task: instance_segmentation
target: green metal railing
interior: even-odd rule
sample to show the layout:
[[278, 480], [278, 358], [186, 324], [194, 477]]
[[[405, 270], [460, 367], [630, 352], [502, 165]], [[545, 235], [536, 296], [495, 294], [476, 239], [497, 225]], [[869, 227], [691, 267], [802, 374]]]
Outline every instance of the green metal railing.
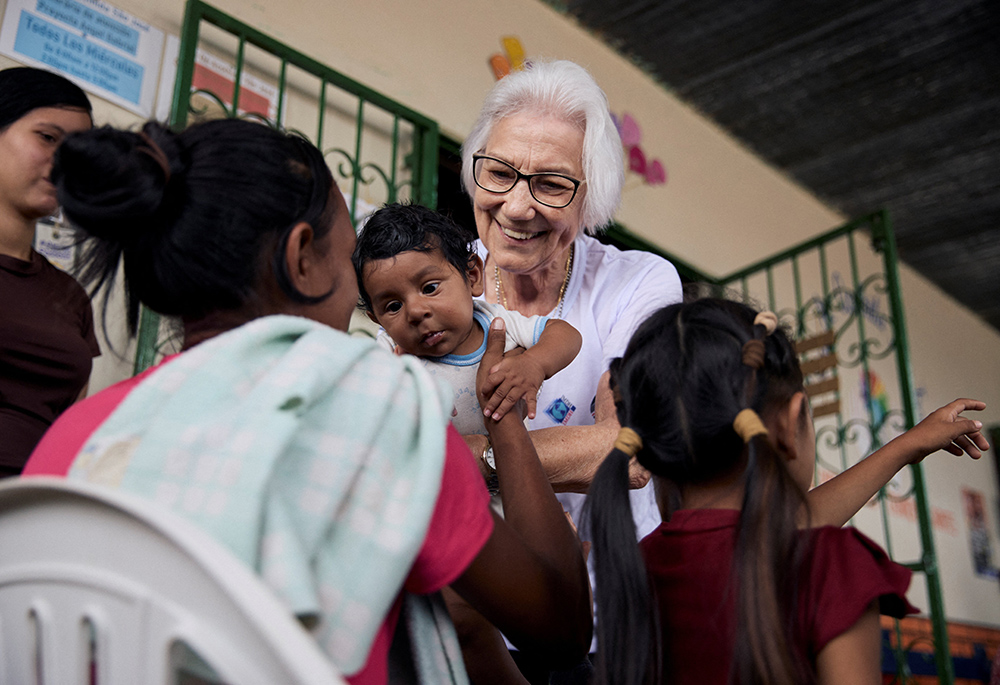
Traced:
[[[405, 193], [415, 202], [431, 207], [437, 206], [439, 128], [436, 122], [357, 82], [199, 0], [188, 0], [182, 30], [170, 124], [176, 131], [182, 129], [192, 120], [205, 115], [211, 109], [219, 116], [251, 118], [278, 128], [287, 128], [285, 118], [293, 92], [301, 109], [303, 101], [312, 102], [317, 113], [315, 131], [296, 130], [321, 148], [348, 199], [352, 219], [357, 218], [360, 193], [378, 182], [384, 186], [384, 194], [378, 202], [392, 202]], [[207, 89], [192, 89], [198, 48], [207, 48], [228, 53], [224, 58], [232, 60], [235, 71], [231, 93], [214, 93]], [[272, 119], [256, 114], [243, 112], [240, 106], [243, 75], [252, 71], [262, 73], [277, 87], [276, 115]], [[159, 316], [144, 308], [140, 322], [134, 368], [136, 373], [152, 365], [162, 345]], [[326, 124], [332, 107], [343, 113], [345, 99], [353, 102], [354, 133], [349, 139], [330, 142]], [[378, 120], [378, 135], [388, 149], [388, 164], [379, 164], [366, 158], [365, 135], [376, 128], [370, 120]], [[314, 93], [302, 94], [303, 75], [317, 85]], [[235, 42], [235, 51], [219, 47], [220, 35]], [[214, 46], [206, 43], [203, 30], [206, 25], [213, 27]], [[196, 102], [199, 98], [213, 107], [199, 106]]]

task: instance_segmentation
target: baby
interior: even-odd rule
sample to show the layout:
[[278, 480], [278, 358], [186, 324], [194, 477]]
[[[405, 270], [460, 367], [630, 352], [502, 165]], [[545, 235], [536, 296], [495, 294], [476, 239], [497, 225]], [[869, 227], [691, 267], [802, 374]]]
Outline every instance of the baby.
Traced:
[[[454, 426], [462, 434], [485, 434], [483, 415], [498, 419], [520, 399], [525, 399], [528, 418], [534, 418], [536, 396], [542, 382], [572, 362], [581, 347], [580, 332], [564, 321], [541, 316], [527, 317], [475, 298], [484, 294], [483, 264], [463, 230], [449, 218], [419, 205], [391, 204], [376, 211], [365, 223], [352, 258], [362, 299], [369, 318], [380, 325], [379, 342], [397, 353], [408, 353], [424, 359], [429, 372], [446, 380], [455, 390]], [[477, 369], [486, 347], [486, 333], [494, 317], [502, 317], [506, 326], [507, 350], [520, 346], [526, 350], [518, 356], [509, 356], [492, 370], [493, 395], [484, 412], [480, 409], [475, 390]]]

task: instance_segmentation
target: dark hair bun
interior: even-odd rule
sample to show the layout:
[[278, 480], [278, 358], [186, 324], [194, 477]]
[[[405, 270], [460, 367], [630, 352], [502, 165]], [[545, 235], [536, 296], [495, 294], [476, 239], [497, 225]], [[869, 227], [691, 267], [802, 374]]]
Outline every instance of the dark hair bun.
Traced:
[[182, 184], [180, 150], [175, 135], [165, 127], [152, 122], [145, 125], [142, 132], [124, 131], [107, 127], [69, 136], [57, 152], [52, 173], [53, 183], [57, 186], [60, 203], [68, 219], [90, 236], [128, 246], [159, 234], [172, 213], [167, 200]]
[[59, 149], [53, 175], [67, 218], [87, 237], [81, 262], [81, 281], [98, 289], [113, 283], [123, 262], [130, 330], [135, 331], [140, 302], [159, 313], [191, 320], [239, 308], [258, 295], [271, 275], [291, 302], [309, 303], [323, 298], [299, 293], [290, 278], [284, 255], [289, 234], [298, 221], [311, 223], [318, 241], [331, 229], [335, 205], [327, 206], [334, 181], [320, 151], [309, 143], [258, 123], [233, 119], [221, 119], [195, 124], [176, 134], [158, 123], [149, 123], [139, 132], [105, 128], [72, 135]]

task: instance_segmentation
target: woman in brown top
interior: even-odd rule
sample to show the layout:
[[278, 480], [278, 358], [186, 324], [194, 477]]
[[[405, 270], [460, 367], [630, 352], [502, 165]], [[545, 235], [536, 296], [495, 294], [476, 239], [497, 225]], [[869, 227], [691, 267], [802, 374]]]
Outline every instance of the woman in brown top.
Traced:
[[92, 128], [91, 105], [82, 89], [60, 76], [37, 68], [16, 68], [0, 71], [0, 478], [19, 474], [32, 449], [53, 420], [86, 390], [93, 358], [100, 353], [94, 332], [90, 302], [84, 290], [72, 278], [54, 267], [33, 248], [36, 222], [57, 210], [56, 191], [49, 178], [54, 152], [67, 134]]

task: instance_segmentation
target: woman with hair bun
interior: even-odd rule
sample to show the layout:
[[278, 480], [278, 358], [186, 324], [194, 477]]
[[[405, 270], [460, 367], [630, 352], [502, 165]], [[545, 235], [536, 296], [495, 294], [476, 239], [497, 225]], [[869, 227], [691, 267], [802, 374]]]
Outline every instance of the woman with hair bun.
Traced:
[[[518, 410], [487, 424], [502, 482], [509, 486], [505, 521], [490, 513], [488, 492], [464, 442], [449, 424], [452, 390], [434, 383], [417, 359], [395, 356], [345, 332], [359, 293], [350, 257], [356, 240], [346, 207], [320, 152], [306, 140], [250, 122], [224, 119], [195, 125], [178, 134], [152, 122], [137, 133], [103, 128], [70, 137], [60, 150], [54, 175], [66, 216], [90, 238], [84, 274], [89, 283], [110, 284], [123, 262], [130, 325], [135, 326], [140, 303], [181, 321], [184, 349], [152, 369], [78, 403], [48, 431], [26, 467], [25, 474], [64, 474], [152, 498], [196, 522], [257, 571], [310, 631], [351, 683], [387, 683], [389, 647], [396, 624], [407, 627], [422, 683], [465, 682], [456, 639], [442, 607], [426, 600], [448, 584], [524, 649], [555, 667], [576, 662], [585, 654], [591, 638], [589, 590], [580, 544], [547, 482]], [[493, 361], [503, 355], [504, 327], [492, 327], [485, 355]]]
[[56, 191], [50, 177], [53, 155], [67, 134], [91, 128], [91, 104], [82, 90], [62, 76], [36, 68], [20, 67], [0, 71], [0, 478], [18, 475], [36, 443], [58, 415], [85, 393], [94, 357], [100, 355], [89, 298], [73, 278], [57, 269], [33, 248], [36, 222], [57, 210]]

